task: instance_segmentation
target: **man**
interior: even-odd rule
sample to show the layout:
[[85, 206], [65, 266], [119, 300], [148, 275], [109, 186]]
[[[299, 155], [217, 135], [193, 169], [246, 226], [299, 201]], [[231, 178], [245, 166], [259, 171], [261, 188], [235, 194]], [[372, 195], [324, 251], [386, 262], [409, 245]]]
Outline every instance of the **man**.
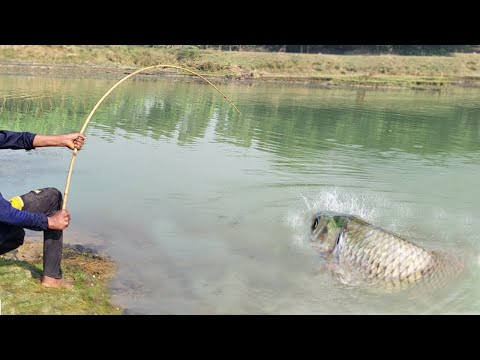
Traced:
[[[43, 188], [45, 189], [33, 190], [26, 194], [12, 198], [8, 201], [0, 195], [0, 255], [15, 249], [23, 244], [25, 235], [24, 228], [37, 231], [44, 231], [43, 260], [43, 273], [41, 284], [48, 287], [72, 287], [62, 280], [61, 260], [63, 245], [63, 230], [68, 226], [71, 216], [67, 209], [62, 209], [62, 193], [54, 188]], [[81, 150], [85, 140], [85, 136], [79, 133], [74, 133], [62, 135], [39, 135], [28, 132], [16, 132], [0, 130], [0, 149], [21, 149], [30, 150], [38, 147], [57, 146], [65, 146], [72, 150], [74, 149]]]

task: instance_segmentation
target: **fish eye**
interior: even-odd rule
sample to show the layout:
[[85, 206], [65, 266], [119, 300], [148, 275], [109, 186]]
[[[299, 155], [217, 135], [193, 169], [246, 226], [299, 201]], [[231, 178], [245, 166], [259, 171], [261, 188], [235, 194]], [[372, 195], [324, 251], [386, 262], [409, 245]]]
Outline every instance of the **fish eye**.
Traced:
[[318, 222], [318, 218], [315, 218], [312, 224], [312, 228], [311, 229], [312, 231], [316, 229], [318, 225], [319, 221]]

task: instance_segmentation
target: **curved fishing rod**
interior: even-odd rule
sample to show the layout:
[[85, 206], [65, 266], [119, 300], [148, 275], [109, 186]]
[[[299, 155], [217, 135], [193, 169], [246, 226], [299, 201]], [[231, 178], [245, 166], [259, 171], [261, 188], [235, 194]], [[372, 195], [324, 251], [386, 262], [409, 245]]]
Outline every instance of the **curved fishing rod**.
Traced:
[[[80, 132], [83, 135], [88, 124], [93, 115], [99, 106], [112, 91], [123, 82], [129, 78], [143, 71], [156, 68], [172, 68], [182, 70], [190, 73], [195, 75], [199, 77], [205, 81], [221, 94], [235, 109], [238, 113], [242, 113], [240, 111], [229, 98], [212, 83], [201, 75], [193, 71], [179, 66], [171, 65], [156, 65], [150, 66], [137, 70], [121, 79], [108, 90], [96, 104], [88, 116]], [[67, 177], [63, 200], [62, 210], [66, 208], [72, 172], [74, 164], [78, 150], [74, 148]]]

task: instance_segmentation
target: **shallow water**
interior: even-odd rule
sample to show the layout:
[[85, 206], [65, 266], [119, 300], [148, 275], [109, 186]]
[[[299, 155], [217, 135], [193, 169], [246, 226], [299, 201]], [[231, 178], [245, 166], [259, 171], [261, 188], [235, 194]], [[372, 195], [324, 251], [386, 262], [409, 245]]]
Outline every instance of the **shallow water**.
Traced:
[[[99, 245], [119, 262], [120, 270], [112, 285], [115, 301], [127, 308], [129, 313], [166, 314], [265, 314], [480, 313], [480, 194], [477, 187], [480, 173], [480, 89], [457, 89], [441, 92], [395, 90], [331, 89], [279, 84], [224, 84], [218, 85], [243, 112], [239, 115], [209, 86], [194, 81], [135, 79], [126, 81], [102, 104], [87, 129], [88, 142], [76, 160], [68, 204], [73, 219], [64, 239], [68, 242], [84, 242]], [[472, 263], [464, 278], [434, 298], [412, 298], [403, 294], [389, 295], [375, 294], [340, 284], [326, 274], [316, 274], [320, 260], [307, 243], [308, 216], [317, 209], [350, 213], [396, 233], [424, 247], [470, 254]], [[115, 81], [12, 76], [0, 76], [0, 128], [41, 133], [60, 133], [78, 131], [98, 99]], [[67, 149], [47, 148], [30, 151], [0, 151], [1, 192], [5, 198], [39, 187], [54, 186], [63, 191], [71, 154]]]

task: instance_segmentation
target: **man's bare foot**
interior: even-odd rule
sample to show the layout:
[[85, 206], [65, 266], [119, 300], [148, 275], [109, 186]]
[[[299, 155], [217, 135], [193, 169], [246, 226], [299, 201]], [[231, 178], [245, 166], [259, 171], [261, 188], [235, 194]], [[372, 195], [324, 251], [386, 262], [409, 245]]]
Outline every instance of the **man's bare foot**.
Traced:
[[52, 277], [47, 276], [43, 276], [42, 279], [41, 284], [46, 287], [60, 287], [69, 289], [73, 289], [73, 285], [69, 283], [68, 283], [63, 279], [56, 279]]

